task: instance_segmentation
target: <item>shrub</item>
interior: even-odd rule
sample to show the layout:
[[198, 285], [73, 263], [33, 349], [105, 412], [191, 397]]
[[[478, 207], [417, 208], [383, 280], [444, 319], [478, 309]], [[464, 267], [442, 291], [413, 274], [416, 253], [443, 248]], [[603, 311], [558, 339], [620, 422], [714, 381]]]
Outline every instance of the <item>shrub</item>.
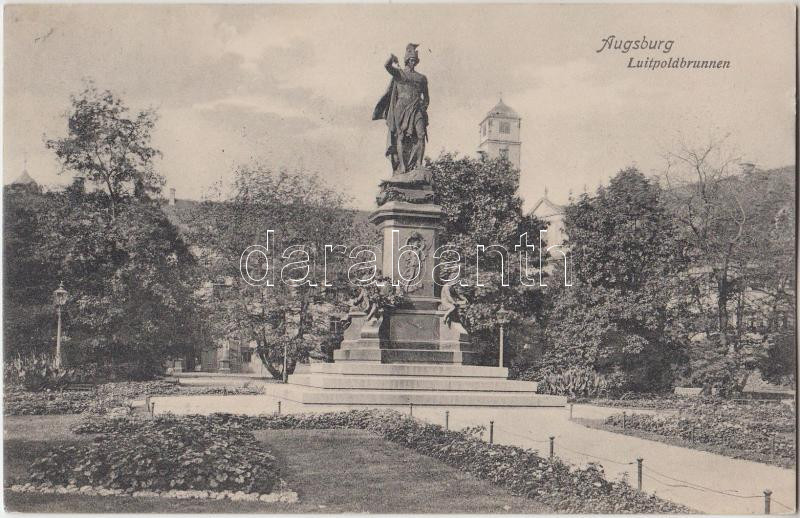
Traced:
[[583, 397], [575, 398], [574, 403], [587, 403], [601, 406], [625, 408], [654, 409], [677, 409], [688, 400], [673, 394], [626, 393], [617, 398], [591, 398]]
[[30, 391], [38, 391], [62, 387], [72, 382], [79, 382], [83, 381], [85, 373], [79, 369], [68, 369], [57, 366], [54, 358], [45, 354], [40, 355], [18, 356], [13, 360], [5, 364], [4, 380], [10, 385], [20, 387]]
[[605, 376], [599, 374], [590, 369], [575, 369], [566, 370], [557, 374], [551, 374], [543, 376], [539, 382], [537, 392], [545, 394], [562, 395], [573, 397], [594, 397], [606, 395], [613, 387]]
[[55, 358], [47, 354], [20, 356], [4, 364], [5, 383], [30, 391], [51, 390], [60, 389], [71, 383], [88, 383], [95, 384], [119, 380], [153, 380], [155, 371], [151, 364], [143, 362], [134, 362], [115, 364], [80, 363], [67, 366], [56, 366]]
[[230, 490], [262, 493], [269, 493], [279, 482], [277, 465], [274, 457], [256, 444], [253, 435], [241, 429], [228, 429], [202, 419], [158, 420], [115, 419], [116, 427], [89, 444], [56, 448], [34, 462], [29, 471], [30, 479], [37, 483], [48, 483], [56, 485], [97, 486], [113, 489], [136, 490]]

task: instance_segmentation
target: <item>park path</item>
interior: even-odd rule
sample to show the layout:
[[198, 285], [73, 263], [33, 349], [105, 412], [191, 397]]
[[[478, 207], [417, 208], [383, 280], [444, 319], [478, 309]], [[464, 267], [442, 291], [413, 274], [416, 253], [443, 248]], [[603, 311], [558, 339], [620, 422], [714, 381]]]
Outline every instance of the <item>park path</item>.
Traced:
[[[541, 455], [549, 455], [549, 437], [554, 436], [554, 454], [571, 464], [600, 463], [609, 479], [615, 480], [623, 476], [635, 487], [637, 476], [636, 458], [643, 458], [643, 490], [702, 512], [713, 514], [762, 514], [764, 510], [763, 489], [772, 490], [772, 514], [792, 513], [794, 509], [796, 476], [795, 471], [759, 463], [737, 459], [586, 427], [569, 419], [569, 408], [436, 407], [414, 406], [413, 417], [437, 424], [445, 425], [445, 411], [449, 412], [449, 427], [457, 430], [466, 426], [484, 425], [488, 430], [483, 437], [488, 438], [489, 421], [494, 421], [494, 442], [539, 450]], [[268, 396], [181, 396], [153, 398], [156, 413], [171, 412], [178, 414], [224, 412], [252, 414], [271, 413], [277, 410], [278, 400]], [[347, 410], [346, 406], [304, 405], [281, 400], [281, 413], [325, 412]], [[573, 409], [573, 417], [598, 419], [623, 410], [577, 404]], [[402, 412], [409, 412], [409, 407], [393, 407]]]

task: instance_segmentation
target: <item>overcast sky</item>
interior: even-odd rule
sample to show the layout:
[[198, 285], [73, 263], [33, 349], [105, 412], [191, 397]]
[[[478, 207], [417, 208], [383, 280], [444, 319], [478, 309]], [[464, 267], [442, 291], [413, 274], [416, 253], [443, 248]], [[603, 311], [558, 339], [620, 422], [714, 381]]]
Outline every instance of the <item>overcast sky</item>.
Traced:
[[[334, 185], [350, 193], [355, 207], [372, 209], [379, 179], [391, 175], [384, 153], [386, 135], [384, 121], [371, 121], [372, 109], [389, 82], [382, 64], [391, 52], [401, 57], [407, 42], [420, 43], [420, 71], [428, 76], [431, 98], [428, 155], [434, 158], [442, 149], [474, 156], [478, 143], [478, 124], [501, 95], [522, 117], [522, 162], [521, 193], [530, 207], [548, 186], [551, 199], [558, 203], [588, 187], [591, 191], [621, 168], [635, 163], [645, 174], [661, 171], [663, 152], [673, 147], [678, 136], [693, 144], [730, 132], [729, 142], [746, 159], [765, 167], [794, 164], [794, 6], [773, 6], [451, 5], [267, 6], [5, 6], [4, 183], [20, 175], [26, 155], [29, 173], [42, 184], [69, 183], [42, 139], [65, 135], [69, 94], [80, 91], [84, 76], [120, 95], [134, 110], [154, 106], [160, 115], [153, 142], [164, 154], [157, 166], [181, 198], [200, 198], [214, 181], [229, 178], [235, 164], [257, 159], [274, 166], [318, 171]], [[646, 70], [625, 68], [630, 58], [729, 59], [730, 69], [698, 70]], [[675, 40], [671, 52], [595, 52], [609, 34], [621, 39]]]

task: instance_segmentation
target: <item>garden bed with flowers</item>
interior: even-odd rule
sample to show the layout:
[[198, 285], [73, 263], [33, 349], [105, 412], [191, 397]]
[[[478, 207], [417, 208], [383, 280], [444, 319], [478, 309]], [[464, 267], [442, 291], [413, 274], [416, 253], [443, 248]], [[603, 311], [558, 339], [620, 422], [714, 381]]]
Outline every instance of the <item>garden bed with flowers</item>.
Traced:
[[[234, 501], [295, 502], [298, 496], [281, 484], [279, 467], [274, 457], [259, 444], [250, 432], [240, 427], [228, 428], [201, 420], [165, 421], [161, 420], [131, 419], [132, 426], [110, 428], [89, 441], [60, 444], [40, 456], [29, 465], [27, 481], [10, 485], [11, 492], [67, 495], [160, 497], [182, 499], [229, 499]], [[126, 421], [118, 417], [115, 422]]]
[[646, 432], [649, 439], [669, 439], [681, 441], [683, 446], [711, 451], [736, 458], [742, 458], [785, 467], [795, 467], [796, 443], [795, 436], [796, 420], [794, 407], [785, 404], [760, 402], [736, 403], [722, 400], [706, 401], [685, 400], [680, 404], [679, 413], [673, 415], [629, 414], [617, 413], [606, 418], [603, 424], [605, 429], [625, 433]]
[[13, 386], [7, 386], [4, 395], [4, 415], [47, 415], [89, 413], [105, 413], [112, 409], [129, 407], [132, 400], [158, 395], [250, 395], [264, 393], [261, 387], [239, 387], [187, 386], [165, 381], [145, 381], [143, 382], [119, 382], [97, 385], [96, 390], [89, 392], [58, 390], [29, 391]]

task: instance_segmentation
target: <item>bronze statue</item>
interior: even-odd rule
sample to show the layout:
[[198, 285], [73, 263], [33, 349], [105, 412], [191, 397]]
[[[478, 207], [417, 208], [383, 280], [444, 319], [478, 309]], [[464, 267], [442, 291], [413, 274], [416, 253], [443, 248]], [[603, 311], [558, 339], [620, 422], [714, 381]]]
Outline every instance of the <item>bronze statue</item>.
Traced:
[[428, 122], [427, 109], [429, 101], [427, 78], [414, 70], [419, 61], [416, 43], [407, 44], [404, 62], [406, 68], [400, 68], [398, 59], [393, 53], [385, 64], [385, 69], [393, 76], [389, 87], [374, 109], [373, 120], [385, 119], [388, 127], [388, 140], [386, 155], [391, 161], [394, 176], [407, 174], [422, 169], [423, 165]]

